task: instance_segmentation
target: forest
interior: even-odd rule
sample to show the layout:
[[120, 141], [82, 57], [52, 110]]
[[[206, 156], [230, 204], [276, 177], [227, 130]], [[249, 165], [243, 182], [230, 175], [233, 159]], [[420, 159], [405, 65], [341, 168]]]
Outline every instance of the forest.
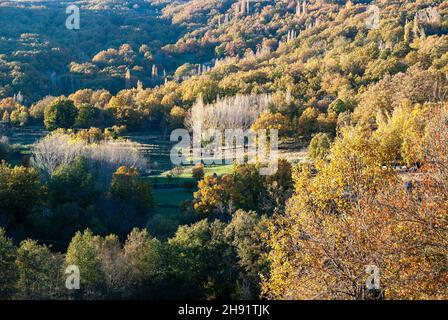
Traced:
[[[448, 1], [436, 0], [85, 0], [76, 1], [0, 0], [0, 300], [219, 299], [250, 300], [448, 300]], [[211, 165], [190, 155], [191, 165], [178, 166], [170, 162], [170, 133], [181, 128], [193, 134], [197, 127], [225, 132], [231, 128], [255, 133], [267, 130], [278, 131], [279, 151], [277, 170], [271, 175], [260, 174], [260, 162]], [[72, 30], [66, 27], [67, 6], [79, 7], [80, 28]], [[67, 286], [68, 270], [74, 266], [80, 273], [79, 289]], [[205, 134], [200, 138], [204, 146], [217, 142]]]

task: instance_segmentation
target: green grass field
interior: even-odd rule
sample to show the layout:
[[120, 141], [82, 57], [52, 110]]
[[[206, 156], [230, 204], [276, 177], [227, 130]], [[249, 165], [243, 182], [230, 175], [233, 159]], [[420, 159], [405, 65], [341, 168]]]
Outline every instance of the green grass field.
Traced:
[[[198, 215], [187, 215], [181, 212], [181, 205], [186, 201], [193, 200], [193, 192], [197, 190], [189, 191], [181, 187], [169, 187], [165, 185], [173, 185], [181, 186], [186, 182], [196, 183], [191, 174], [191, 167], [185, 167], [183, 172], [172, 178], [169, 178], [170, 171], [166, 171], [160, 175], [147, 177], [145, 178], [153, 184], [155, 183], [159, 186], [166, 186], [153, 189], [155, 204], [154, 213], [148, 221], [147, 227], [151, 234], [161, 238], [168, 238], [173, 236], [179, 225], [191, 223], [199, 219]], [[232, 165], [223, 165], [219, 166], [211, 166], [205, 167], [205, 175], [211, 175], [215, 173], [219, 175], [230, 173], [234, 170]]]
[[233, 164], [229, 164], [231, 165], [223, 165], [209, 166], [205, 167], [205, 175], [211, 175], [214, 173], [216, 173], [218, 175], [227, 174], [231, 174], [233, 171]]
[[185, 189], [181, 188], [174, 188], [170, 189], [154, 189], [153, 192], [156, 204], [160, 204], [162, 205], [166, 204], [171, 205], [181, 205], [184, 201], [193, 199], [193, 197], [192, 193], [186, 191]]
[[[170, 170], [166, 171], [159, 175], [145, 177], [145, 179], [155, 185], [175, 184], [179, 186], [186, 182], [193, 182], [195, 181], [192, 176], [191, 170], [194, 166], [186, 166], [182, 168], [182, 172], [178, 172], [177, 174], [173, 174], [173, 171]], [[212, 175], [215, 173], [218, 175], [229, 174], [233, 172], [233, 165], [216, 165], [212, 166], [206, 166], [204, 169], [205, 176]]]

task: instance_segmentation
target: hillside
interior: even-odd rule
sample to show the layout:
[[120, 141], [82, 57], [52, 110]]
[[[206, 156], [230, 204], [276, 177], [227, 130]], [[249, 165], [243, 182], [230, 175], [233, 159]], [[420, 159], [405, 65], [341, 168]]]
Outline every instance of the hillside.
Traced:
[[[447, 300], [448, 294], [448, 1], [438, 0], [166, 0], [0, 1], [0, 299], [100, 299], [371, 300]], [[81, 288], [74, 291], [63, 282], [67, 265], [82, 270]], [[66, 28], [67, 6], [80, 8], [80, 29]], [[262, 150], [263, 145], [272, 151], [267, 162], [260, 157], [250, 160], [252, 146]], [[227, 141], [227, 131], [245, 132], [248, 137]], [[273, 164], [273, 171], [262, 170]]]

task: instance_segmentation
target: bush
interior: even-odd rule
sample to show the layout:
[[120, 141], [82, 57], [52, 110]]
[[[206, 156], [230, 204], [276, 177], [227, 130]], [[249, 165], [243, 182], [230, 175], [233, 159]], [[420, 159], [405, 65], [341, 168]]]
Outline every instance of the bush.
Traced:
[[308, 153], [308, 157], [314, 160], [320, 159], [324, 159], [327, 155], [329, 152], [331, 144], [331, 139], [328, 133], [318, 133], [318, 134], [314, 136], [310, 143]]

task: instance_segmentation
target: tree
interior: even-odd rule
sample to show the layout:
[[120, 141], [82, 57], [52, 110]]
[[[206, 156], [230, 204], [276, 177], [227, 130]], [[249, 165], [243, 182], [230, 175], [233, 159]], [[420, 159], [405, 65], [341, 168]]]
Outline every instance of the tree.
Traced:
[[199, 222], [190, 226], [180, 226], [177, 231], [175, 236], [168, 240], [168, 244], [170, 252], [170, 276], [179, 289], [174, 294], [176, 298], [180, 298], [185, 297], [201, 299], [209, 298], [220, 299], [229, 298], [235, 290], [236, 279], [237, 275], [235, 268], [236, 258], [235, 254], [227, 242], [224, 235], [224, 229], [225, 225], [217, 220], [210, 224], [205, 219]]
[[210, 103], [215, 100], [218, 94], [218, 89], [219, 91], [218, 84], [214, 80], [208, 77], [202, 77], [193, 81], [186, 80], [182, 87], [182, 98], [185, 104], [190, 105], [190, 106], [200, 98], [206, 103]]
[[220, 213], [226, 213], [226, 209], [229, 203], [230, 197], [229, 193], [230, 189], [225, 188], [231, 186], [233, 179], [231, 175], [225, 175], [220, 178], [216, 176], [206, 176], [203, 180], [199, 181], [198, 186], [198, 191], [194, 193], [194, 209], [198, 212], [205, 215], [211, 215], [220, 211]]
[[127, 169], [126, 167], [122, 166], [114, 173], [110, 187], [109, 194], [111, 198], [121, 203], [134, 204], [142, 211], [147, 211], [153, 207], [153, 203], [152, 190], [150, 184], [139, 179], [138, 172], [135, 168], [131, 168]]
[[33, 146], [32, 165], [41, 170], [45, 177], [50, 176], [59, 166], [73, 163], [76, 159], [80, 157], [84, 158], [94, 178], [100, 191], [106, 191], [109, 187], [112, 174], [121, 166], [134, 167], [140, 170], [145, 170], [148, 163], [140, 151], [138, 144], [127, 140], [104, 140], [94, 143], [90, 143], [84, 139], [80, 139], [77, 135], [56, 131], [37, 141]]
[[83, 233], [77, 232], [71, 241], [68, 247], [65, 259], [66, 266], [74, 265], [78, 267], [80, 271], [80, 288], [79, 293], [86, 298], [99, 298], [103, 296], [106, 290], [105, 285], [106, 281], [104, 272], [102, 268], [100, 256], [100, 250], [103, 239], [98, 236], [94, 236], [92, 232], [87, 229]]
[[72, 203], [77, 205], [81, 208], [85, 209], [93, 204], [97, 194], [97, 190], [95, 182], [90, 172], [85, 159], [79, 157], [75, 162], [59, 167], [53, 174], [48, 184], [48, 198], [49, 204], [53, 209], [63, 204]]
[[331, 139], [328, 133], [317, 133], [312, 139], [309, 146], [308, 151], [308, 157], [314, 160], [323, 159], [326, 157], [329, 152], [331, 144]]
[[268, 130], [268, 135], [270, 130], [278, 130], [279, 137], [283, 137], [291, 130], [291, 125], [289, 119], [285, 116], [279, 113], [272, 114], [272, 113], [265, 112], [258, 118], [252, 126], [251, 129], [256, 132], [260, 130]]
[[127, 168], [122, 165], [113, 175], [109, 190], [108, 195], [115, 208], [113, 218], [107, 221], [111, 229], [116, 231], [121, 236], [126, 235], [134, 226], [144, 226], [150, 214], [153, 207], [154, 203], [151, 185], [147, 181], [143, 181], [138, 175], [138, 171], [134, 168]]
[[335, 112], [333, 113], [339, 114], [347, 111], [351, 111], [352, 107], [352, 105], [348, 102], [344, 101], [341, 99], [335, 99], [329, 106], [329, 110]]
[[85, 142], [80, 140], [76, 140], [70, 135], [62, 131], [58, 130], [51, 133], [34, 143], [32, 150], [33, 152], [31, 160], [32, 165], [36, 168], [46, 177], [50, 177], [59, 166], [70, 164], [73, 162], [79, 157], [85, 155]]
[[[391, 217], [394, 224], [394, 237], [385, 245], [401, 259], [390, 262], [390, 270], [386, 277], [388, 298], [395, 299], [444, 299], [448, 293], [447, 286], [448, 281], [446, 268], [447, 258], [447, 250], [446, 243], [448, 238], [447, 193], [448, 162], [447, 157], [448, 145], [447, 106], [439, 104], [431, 106], [431, 111], [426, 115], [430, 117], [427, 128], [427, 135], [422, 144], [424, 158], [421, 171], [404, 185], [401, 179], [389, 188], [385, 189], [379, 195], [378, 210]], [[393, 275], [400, 274], [399, 278]]]
[[13, 245], [12, 240], [6, 237], [5, 230], [2, 228], [0, 228], [0, 299], [8, 299], [12, 298], [14, 293], [15, 293], [18, 276], [17, 268], [15, 264], [15, 260], [17, 255], [17, 248]]
[[383, 114], [391, 114], [395, 108], [400, 106], [406, 101], [413, 105], [418, 103], [422, 104], [430, 102], [437, 102], [444, 101], [448, 86], [446, 78], [439, 72], [432, 70], [423, 70], [417, 65], [410, 68], [404, 73], [399, 73], [393, 76], [386, 76], [378, 82], [369, 86], [367, 90], [360, 95], [360, 100], [359, 105], [354, 111], [354, 118], [359, 122], [370, 124], [376, 120], [377, 116]]
[[378, 129], [374, 132], [373, 136], [377, 141], [380, 155], [384, 163], [400, 162], [410, 165], [418, 164], [423, 161], [423, 142], [427, 125], [429, 118], [428, 114], [431, 108], [428, 105], [424, 106], [418, 105], [412, 106], [404, 102], [402, 105], [394, 109], [393, 113], [389, 116], [377, 116], [377, 123]]
[[175, 106], [171, 109], [170, 113], [170, 117], [169, 121], [172, 128], [182, 128], [184, 125], [185, 120], [187, 116], [187, 111], [181, 107]]
[[5, 111], [2, 116], [2, 121], [3, 123], [8, 124], [10, 121], [10, 115], [8, 111]]
[[44, 117], [44, 123], [47, 129], [51, 131], [61, 128], [68, 129], [74, 126], [77, 114], [77, 110], [74, 104], [71, 100], [64, 98], [58, 98], [51, 103], [45, 108]]
[[47, 184], [47, 192], [48, 206], [51, 210], [42, 228], [45, 231], [47, 239], [53, 239], [58, 241], [57, 247], [60, 248], [65, 246], [69, 243], [72, 236], [76, 231], [85, 229], [87, 227], [95, 229], [101, 228], [103, 224], [94, 205], [99, 195], [97, 186], [87, 166], [85, 159], [79, 157], [75, 162], [58, 167], [49, 180]]
[[261, 213], [268, 216], [275, 214], [281, 214], [284, 212], [287, 201], [292, 195], [294, 187], [292, 177], [292, 166], [286, 159], [280, 158], [277, 162], [277, 171], [272, 175], [263, 176], [262, 179], [263, 187], [258, 201], [260, 202], [257, 209]]
[[292, 188], [291, 171], [291, 166], [287, 160], [279, 159], [277, 172], [273, 175], [265, 177], [260, 175], [260, 166], [252, 164], [234, 165], [234, 169], [232, 174], [226, 174], [220, 177], [215, 175], [211, 176], [207, 176], [202, 180], [198, 182], [198, 191], [194, 193], [194, 209], [199, 213], [209, 216], [213, 215], [223, 217], [227, 217], [233, 213], [236, 209], [253, 210], [270, 214], [284, 206], [284, 203], [289, 196]]
[[131, 231], [126, 240], [124, 247], [124, 257], [129, 268], [129, 272], [127, 276], [127, 280], [129, 284], [128, 292], [132, 298], [152, 298], [165, 296], [165, 293], [160, 292], [161, 283], [164, 278], [164, 249], [162, 243], [148, 234], [147, 230], [140, 230], [135, 228]]
[[93, 90], [91, 89], [83, 89], [76, 91], [77, 92], [71, 94], [68, 98], [73, 101], [74, 105], [78, 107], [84, 104], [88, 104], [91, 102], [92, 98]]
[[[446, 110], [433, 105], [426, 142], [420, 142], [424, 157], [423, 167], [417, 175], [409, 173], [406, 181], [381, 159], [381, 151], [374, 136], [361, 125], [354, 128], [344, 127], [341, 136], [336, 139], [329, 155], [330, 162], [317, 162], [314, 174], [306, 165], [295, 173], [296, 192], [290, 201], [285, 216], [277, 215], [271, 225], [269, 242], [272, 249], [269, 256], [271, 264], [270, 276], [262, 282], [264, 295], [272, 298], [291, 299], [439, 299], [447, 295], [446, 260], [447, 218], [446, 213], [446, 167], [447, 137]], [[381, 287], [374, 289], [366, 287], [368, 265], [380, 269]], [[396, 127], [394, 121], [382, 125]]]
[[120, 140], [116, 141], [112, 140], [106, 140], [96, 144], [92, 144], [88, 146], [85, 157], [93, 176], [97, 179], [97, 183], [101, 191], [108, 191], [113, 173], [123, 166], [129, 168], [133, 168], [141, 172], [145, 172], [147, 169], [147, 160], [140, 150], [141, 146], [134, 142], [126, 140]]
[[203, 99], [198, 99], [191, 109], [186, 120], [187, 129], [193, 130], [197, 125], [201, 125], [202, 130], [211, 129], [215, 130], [236, 129], [246, 130], [250, 128], [260, 115], [267, 110], [272, 100], [271, 95], [261, 95], [254, 94], [250, 95], [240, 95], [218, 99], [215, 103], [204, 105]]
[[24, 224], [32, 213], [42, 202], [42, 187], [40, 183], [39, 175], [35, 169], [23, 167], [22, 166], [12, 167], [4, 162], [0, 164], [0, 215], [4, 221], [4, 225], [9, 225], [17, 227]]
[[47, 96], [32, 105], [30, 109], [30, 113], [31, 117], [37, 120], [42, 121], [44, 120], [44, 115], [46, 107], [55, 101], [56, 97], [51, 96]]
[[302, 114], [299, 119], [299, 133], [305, 136], [305, 137], [309, 137], [315, 132], [317, 124], [317, 119], [319, 114], [317, 110], [312, 107], [308, 107]]
[[234, 168], [232, 188], [229, 190], [233, 205], [237, 208], [245, 210], [258, 210], [260, 207], [260, 197], [264, 188], [263, 178], [259, 173], [259, 167], [251, 164], [247, 164], [243, 165], [235, 165]]
[[383, 266], [386, 253], [379, 251], [381, 244], [389, 235], [383, 229], [389, 220], [379, 218], [379, 213], [356, 210], [363, 203], [368, 208], [372, 206], [372, 198], [380, 189], [393, 181], [394, 177], [390, 170], [383, 170], [381, 163], [375, 157], [375, 144], [366, 144], [366, 133], [359, 129], [346, 128], [342, 136], [334, 143], [329, 158], [331, 163], [321, 162], [316, 163], [317, 174], [313, 175], [310, 167], [305, 165], [296, 169], [295, 175], [295, 193], [289, 202], [285, 215], [277, 215], [270, 227], [269, 243], [272, 249], [269, 257], [272, 266], [268, 280], [264, 281], [263, 290], [266, 296], [284, 299], [309, 299], [317, 297], [323, 299], [358, 299], [367, 298], [371, 293], [365, 290], [365, 283], [367, 276], [365, 269], [367, 265]]
[[21, 126], [23, 126], [28, 122], [29, 116], [28, 112], [26, 108], [22, 106], [22, 107], [19, 108], [11, 112], [10, 117], [10, 121], [12, 125]]
[[197, 68], [195, 65], [188, 63], [186, 63], [177, 68], [174, 74], [174, 78], [178, 80], [181, 80], [188, 77], [193, 75], [196, 72]]
[[121, 90], [116, 96], [112, 97], [109, 102], [108, 107], [112, 112], [114, 118], [117, 125], [126, 125], [129, 129], [138, 128], [142, 123], [143, 119], [142, 117], [143, 113], [139, 111], [134, 98], [131, 91]]
[[20, 298], [28, 300], [33, 299], [53, 299], [61, 297], [62, 289], [61, 289], [64, 284], [64, 280], [62, 276], [62, 269], [63, 259], [61, 255], [51, 253], [48, 247], [39, 245], [33, 240], [26, 240], [21, 242], [20, 246], [17, 252], [16, 264], [19, 276], [18, 285], [18, 293]]
[[94, 127], [99, 125], [101, 110], [96, 107], [92, 105], [88, 104], [83, 104], [79, 106], [78, 107], [78, 113], [76, 117], [75, 123], [76, 127], [81, 128], [89, 128]]
[[226, 237], [229, 242], [235, 249], [238, 256], [238, 260], [237, 264], [240, 269], [239, 271], [240, 275], [238, 281], [238, 285], [236, 294], [236, 298], [241, 299], [258, 299], [260, 292], [261, 276], [266, 275], [269, 269], [267, 257], [268, 251], [264, 239], [264, 234], [267, 233], [267, 227], [265, 219], [258, 216], [257, 213], [252, 211], [247, 212], [239, 210], [234, 213], [230, 222], [225, 228], [224, 232]]
[[101, 242], [99, 250], [99, 258], [101, 262], [101, 266], [105, 276], [105, 286], [107, 287], [105, 295], [106, 299], [118, 299], [125, 298], [130, 296], [129, 291], [134, 288], [130, 285], [129, 273], [130, 271], [130, 266], [125, 257], [125, 253], [120, 242], [118, 236], [112, 234], [105, 237]]

